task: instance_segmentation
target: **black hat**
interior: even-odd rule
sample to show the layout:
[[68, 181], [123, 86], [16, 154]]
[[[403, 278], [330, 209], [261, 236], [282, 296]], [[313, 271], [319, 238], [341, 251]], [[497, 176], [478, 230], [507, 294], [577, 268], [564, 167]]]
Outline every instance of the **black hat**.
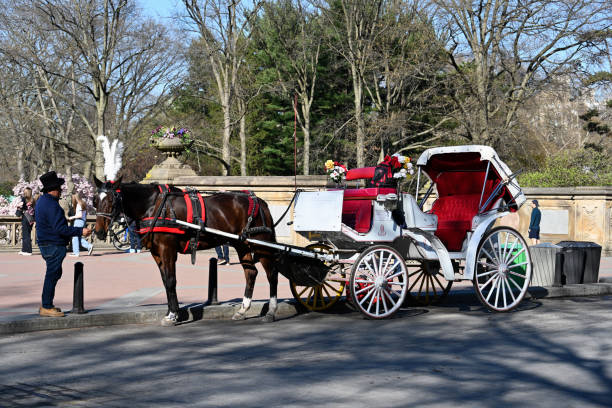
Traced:
[[39, 178], [43, 185], [42, 192], [44, 193], [55, 190], [59, 188], [64, 184], [65, 180], [62, 178], [58, 178], [55, 171], [51, 171], [44, 174]]
[[536, 205], [537, 207], [539, 204], [537, 199], [534, 199], [533, 201], [532, 199], [532, 203]]

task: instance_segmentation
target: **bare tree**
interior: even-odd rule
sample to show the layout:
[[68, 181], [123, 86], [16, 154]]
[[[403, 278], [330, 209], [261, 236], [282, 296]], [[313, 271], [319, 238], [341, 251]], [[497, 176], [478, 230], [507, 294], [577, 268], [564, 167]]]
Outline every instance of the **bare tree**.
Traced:
[[612, 3], [608, 0], [485, 0], [477, 2], [470, 0], [431, 0], [439, 9], [439, 28], [449, 34], [449, 61], [466, 94], [457, 96], [456, 101], [461, 110], [467, 138], [477, 143], [500, 144], [499, 135], [508, 133], [515, 123], [517, 111], [522, 104], [557, 75], [579, 71], [582, 53], [600, 39], [595, 33], [610, 26], [612, 14]]
[[[45, 90], [45, 95], [55, 107], [71, 108], [89, 137], [87, 143], [62, 136], [66, 148], [85, 156], [83, 162], [94, 161], [96, 177], [103, 179], [103, 157], [97, 136], [102, 134], [124, 138], [130, 137], [142, 122], [164, 98], [166, 91], [161, 84], [171, 84], [178, 58], [170, 53], [168, 45], [171, 41], [166, 30], [161, 26], [141, 17], [132, 0], [67, 0], [31, 2], [26, 0], [12, 0], [6, 4], [2, 23], [6, 41], [2, 48], [16, 60], [35, 66], [34, 75]], [[44, 119], [70, 131], [73, 121], [59, 123], [56, 115], [50, 115]], [[88, 173], [87, 165], [83, 172]]]
[[200, 35], [200, 39], [206, 54], [204, 58], [208, 60], [214, 76], [220, 103], [223, 111], [222, 161], [222, 171], [224, 175], [228, 174], [231, 162], [231, 148], [230, 141], [233, 127], [232, 110], [235, 100], [238, 75], [244, 60], [247, 42], [244, 40], [250, 36], [249, 29], [251, 22], [260, 6], [260, 2], [249, 3], [250, 8], [241, 0], [183, 0], [189, 20], [194, 24]]

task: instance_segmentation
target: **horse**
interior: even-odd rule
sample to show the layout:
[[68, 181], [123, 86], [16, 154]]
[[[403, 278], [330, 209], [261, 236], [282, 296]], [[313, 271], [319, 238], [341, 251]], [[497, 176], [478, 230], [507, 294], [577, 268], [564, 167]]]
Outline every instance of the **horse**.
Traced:
[[168, 312], [160, 323], [165, 326], [176, 325], [179, 320], [179, 304], [176, 291], [176, 268], [177, 254], [212, 248], [227, 243], [236, 250], [245, 275], [246, 284], [241, 307], [233, 316], [232, 320], [243, 320], [250, 306], [257, 274], [256, 263], [260, 262], [267, 275], [270, 291], [269, 308], [263, 319], [266, 323], [273, 321], [277, 307], [278, 272], [275, 267], [275, 253], [268, 248], [250, 244], [246, 238], [254, 238], [276, 243], [273, 220], [266, 202], [248, 192], [219, 192], [204, 197], [194, 192], [190, 195], [196, 205], [198, 200], [203, 204], [202, 213], [206, 227], [238, 235], [238, 239], [229, 239], [223, 236], [174, 225], [167, 226], [174, 219], [186, 221], [194, 209], [182, 190], [175, 187], [156, 184], [122, 183], [122, 180], [102, 182], [94, 177], [97, 190], [94, 200], [96, 215], [95, 233], [98, 239], [104, 240], [112, 223], [123, 215], [135, 222], [137, 231], [141, 234], [143, 247], [148, 248], [159, 269], [166, 292]]

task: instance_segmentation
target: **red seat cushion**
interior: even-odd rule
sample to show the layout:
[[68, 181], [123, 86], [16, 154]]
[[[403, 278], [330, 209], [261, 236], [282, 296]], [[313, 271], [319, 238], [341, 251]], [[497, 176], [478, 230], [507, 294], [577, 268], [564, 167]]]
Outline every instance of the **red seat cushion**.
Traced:
[[347, 181], [353, 180], [364, 179], [373, 179], [376, 167], [366, 167], [364, 168], [359, 168], [351, 169], [347, 171], [345, 176]]
[[462, 243], [466, 235], [467, 231], [471, 229], [472, 219], [478, 212], [478, 204], [480, 200], [480, 194], [466, 194], [441, 197], [435, 201], [432, 208], [432, 212], [438, 216], [438, 227], [435, 233], [449, 251], [461, 251]]
[[352, 189], [348, 189], [344, 190], [344, 198], [342, 212], [342, 223], [352, 228], [361, 233], [365, 233], [369, 231], [371, 227], [372, 211], [372, 201], [380, 194], [387, 194], [396, 193], [396, 190], [392, 188], [384, 188], [372, 187], [374, 188]]

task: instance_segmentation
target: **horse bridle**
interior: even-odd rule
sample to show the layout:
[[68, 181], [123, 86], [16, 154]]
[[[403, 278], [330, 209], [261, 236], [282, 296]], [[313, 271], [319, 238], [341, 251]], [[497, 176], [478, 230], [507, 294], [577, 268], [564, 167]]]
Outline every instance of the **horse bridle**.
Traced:
[[110, 195], [112, 198], [111, 209], [110, 213], [96, 211], [96, 217], [101, 216], [101, 217], [109, 219], [111, 226], [123, 213], [123, 206], [122, 197], [120, 193], [117, 189], [110, 187], [102, 187], [98, 189], [97, 194], [99, 195], [103, 193]]

